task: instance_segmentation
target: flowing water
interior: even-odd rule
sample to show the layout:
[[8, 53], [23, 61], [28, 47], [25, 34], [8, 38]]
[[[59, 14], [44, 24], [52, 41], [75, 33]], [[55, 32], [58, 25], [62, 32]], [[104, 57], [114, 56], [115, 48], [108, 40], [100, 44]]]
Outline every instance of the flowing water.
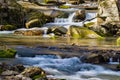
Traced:
[[[61, 58], [60, 56], [56, 55], [37, 55], [33, 57], [21, 57], [17, 55], [15, 59], [0, 59], [1, 62], [7, 62], [10, 64], [23, 64], [27, 67], [28, 66], [38, 66], [42, 68], [46, 71], [48, 75], [46, 76], [50, 77], [63, 79], [70, 80], [120, 80], [120, 72], [118, 71], [113, 71], [105, 68], [101, 66], [86, 63], [82, 63], [80, 60], [80, 57]], [[34, 47], [39, 46], [46, 45], [50, 46], [69, 45], [73, 44], [73, 43], [79, 46], [89, 46], [104, 47], [111, 48], [109, 47], [116, 48], [116, 39], [112, 38], [106, 38], [105, 40], [89, 39], [78, 39], [62, 38], [52, 39], [48, 38], [46, 34], [47, 28], [43, 28], [44, 32], [44, 33], [43, 37], [37, 36], [27, 36], [15, 35], [11, 34], [15, 31], [7, 31], [9, 32], [4, 31], [0, 31], [0, 42], [1, 46], [3, 44], [16, 49], [17, 48], [22, 48], [26, 51], [22, 51], [27, 54], [32, 53], [30, 52], [34, 50]], [[50, 25], [63, 25], [66, 27], [68, 27], [68, 25], [77, 25], [82, 26], [83, 24], [83, 22], [73, 22], [73, 18], [75, 14], [73, 11], [68, 18], [56, 18], [54, 23], [49, 23], [45, 26]], [[85, 20], [94, 18], [95, 16], [96, 18], [96, 13], [88, 13], [86, 14], [86, 18]], [[41, 54], [46, 52], [47, 54], [47, 50], [44, 52], [41, 50]], [[25, 47], [30, 47], [30, 49], [24, 48]], [[112, 62], [112, 58], [111, 57], [110, 62]], [[25, 30], [27, 29], [23, 29], [21, 30]], [[62, 51], [63, 53], [64, 55], [64, 51]], [[94, 19], [93, 22], [95, 21]]]
[[[72, 80], [120, 80], [120, 72], [114, 71], [107, 69], [103, 68], [105, 67], [100, 66], [81, 62], [79, 57], [63, 58], [57, 55], [37, 55], [34, 57], [24, 57], [16, 56], [16, 58], [14, 59], [0, 59], [1, 63], [3, 61], [7, 62], [11, 64], [23, 64], [27, 67], [28, 66], [38, 66], [43, 68], [48, 74], [47, 76], [50, 77], [63, 79]], [[38, 36], [21, 36], [9, 34], [0, 34], [0, 42], [5, 44], [9, 47], [18, 48], [19, 46], [19, 48], [24, 46], [34, 48], [35, 46], [42, 45], [46, 45], [44, 44], [51, 45], [55, 45], [59, 46], [60, 45], [64, 45], [68, 44], [75, 43], [78, 45], [90, 46], [94, 46], [111, 47], [109, 46], [115, 47], [115, 39], [112, 39], [112, 38], [101, 41], [94, 39], [73, 39], [63, 38], [54, 40], [52, 39], [46, 38], [42, 38]], [[30, 51], [26, 49], [26, 53], [29, 53]], [[42, 49], [41, 52], [42, 54]], [[47, 51], [46, 52], [47, 54]], [[64, 54], [64, 51], [63, 52]]]
[[95, 65], [84, 63], [82, 63], [78, 57], [65, 58], [63, 59], [59, 57], [61, 56], [49, 55], [36, 55], [36, 57], [17, 57], [17, 61], [25, 65], [26, 66], [38, 66], [42, 68], [49, 74], [48, 77], [58, 78], [60, 79], [75, 80], [119, 80], [120, 78], [120, 72], [116, 72], [108, 69], [105, 69], [101, 66]]
[[[96, 13], [86, 13], [86, 17], [84, 21], [78, 22], [74, 22], [73, 19], [75, 15], [75, 12], [71, 12], [73, 13], [70, 13], [68, 18], [55, 18], [54, 22], [48, 23], [43, 26], [55, 25], [62, 26], [70, 25], [83, 26], [83, 24], [84, 24], [91, 22], [96, 22], [98, 20], [94, 19], [96, 16]], [[86, 20], [89, 20], [92, 19], [94, 20], [88, 21]]]

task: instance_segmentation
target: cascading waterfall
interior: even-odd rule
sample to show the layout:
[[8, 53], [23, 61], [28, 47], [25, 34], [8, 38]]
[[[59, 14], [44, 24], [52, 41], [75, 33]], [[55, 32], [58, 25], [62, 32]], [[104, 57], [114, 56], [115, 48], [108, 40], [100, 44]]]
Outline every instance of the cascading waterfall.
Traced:
[[69, 23], [73, 22], [73, 19], [75, 15], [75, 11], [74, 13], [70, 14], [69, 18], [68, 16]]
[[72, 12], [68, 18], [55, 18], [54, 23], [62, 23], [60, 24], [68, 23], [66, 24], [73, 22], [73, 17], [75, 16], [75, 12], [73, 12], [73, 14]]
[[42, 28], [44, 32], [43, 37], [48, 37], [47, 32], [48, 28], [46, 27], [44, 27]]
[[[86, 19], [84, 21], [78, 22], [74, 22], [73, 20], [76, 13], [74, 12], [71, 13], [71, 11], [68, 18], [55, 18], [54, 22], [48, 23], [43, 26], [47, 26], [54, 25], [63, 26], [70, 25], [83, 26], [84, 23], [92, 22], [96, 22], [96, 19], [93, 19], [94, 18], [96, 17], [96, 13], [86, 13]], [[86, 20], [89, 20], [92, 19], [94, 20], [88, 21]]]

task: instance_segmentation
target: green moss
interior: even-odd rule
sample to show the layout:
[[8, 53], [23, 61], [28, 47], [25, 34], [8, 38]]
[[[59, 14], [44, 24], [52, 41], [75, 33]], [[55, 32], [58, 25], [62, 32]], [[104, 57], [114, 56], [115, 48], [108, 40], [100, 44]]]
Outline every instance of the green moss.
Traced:
[[117, 46], [120, 46], [120, 36], [116, 41]]
[[59, 8], [66, 9], [70, 8], [70, 7], [66, 5], [62, 5], [60, 6], [59, 7]]
[[88, 22], [90, 23], [86, 23], [85, 26], [86, 27], [90, 27], [95, 24], [93, 23], [95, 22]]
[[12, 49], [8, 49], [6, 50], [0, 50], [0, 58], [14, 58], [16, 53], [16, 50]]
[[34, 80], [42, 77], [39, 75], [35, 75], [32, 79]]
[[68, 35], [69, 33], [71, 37], [72, 36], [74, 38], [90, 38], [103, 39], [102, 37], [93, 31], [88, 29], [89, 28], [82, 28], [74, 26], [70, 27], [70, 28], [67, 33]]
[[48, 4], [46, 3], [50, 0], [44, 0], [44, 3]]
[[42, 71], [41, 74], [38, 74], [32, 77], [32, 80], [37, 80], [35, 79], [39, 80], [37, 79], [41, 80], [42, 79], [46, 80], [46, 76], [45, 72]]

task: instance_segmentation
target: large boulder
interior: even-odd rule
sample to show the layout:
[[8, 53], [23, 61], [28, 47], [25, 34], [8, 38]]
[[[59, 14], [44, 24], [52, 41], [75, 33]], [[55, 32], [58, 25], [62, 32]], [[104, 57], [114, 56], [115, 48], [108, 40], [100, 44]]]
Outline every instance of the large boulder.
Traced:
[[87, 55], [85, 62], [90, 63], [98, 64], [103, 63], [107, 63], [109, 60], [108, 56], [105, 56], [100, 54], [96, 54], [92, 53], [93, 54]]
[[46, 24], [44, 23], [52, 21], [52, 18], [49, 16], [43, 15], [45, 14], [39, 11], [34, 10], [32, 11], [27, 13], [26, 18], [26, 24], [25, 22], [26, 28], [35, 27], [40, 27], [44, 25], [42, 24]]
[[67, 35], [72, 37], [73, 38], [94, 38], [103, 39], [103, 38], [93, 31], [88, 29], [88, 28], [81, 27], [75, 26], [70, 26], [67, 32]]
[[103, 1], [99, 1], [98, 11], [97, 16], [97, 23], [96, 21], [95, 25], [92, 26], [92, 29], [97, 32], [101, 35], [106, 36], [119, 36], [120, 32], [119, 30], [120, 28], [119, 21], [120, 23], [120, 13], [119, 15], [120, 12], [119, 7], [120, 3], [119, 5], [119, 0], [101, 0]]
[[120, 17], [118, 8], [117, 3], [116, 1], [118, 0], [103, 0], [105, 1], [100, 1], [98, 9], [98, 17], [102, 18], [104, 22], [105, 20], [106, 24], [107, 22], [120, 21]]
[[3, 0], [0, 2], [1, 5], [0, 12], [1, 10], [0, 14], [1, 24], [5, 25], [8, 24], [13, 25], [19, 27], [21, 27], [23, 24], [23, 19], [24, 15], [23, 17], [24, 13], [22, 6], [19, 5], [16, 1], [17, 0], [7, 0], [3, 1]]

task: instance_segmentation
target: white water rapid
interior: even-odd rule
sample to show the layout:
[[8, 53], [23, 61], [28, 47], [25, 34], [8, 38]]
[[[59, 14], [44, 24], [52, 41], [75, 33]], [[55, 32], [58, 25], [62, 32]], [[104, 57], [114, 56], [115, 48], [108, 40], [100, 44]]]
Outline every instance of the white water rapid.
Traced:
[[61, 56], [49, 55], [38, 55], [40, 56], [32, 57], [17, 57], [17, 60], [24, 64], [26, 66], [37, 66], [41, 67], [49, 74], [48, 77], [58, 78], [59, 79], [74, 80], [119, 80], [120, 78], [120, 72], [116, 72], [111, 70], [105, 69], [103, 67], [96, 65], [89, 64], [85, 63], [82, 63], [79, 58], [75, 57], [69, 58], [65, 58], [63, 59], [59, 57]]
[[[45, 24], [45, 26], [54, 25], [63, 26], [70, 25], [83, 26], [83, 24], [90, 22], [96, 22], [98, 20], [92, 18], [94, 18], [96, 17], [96, 13], [86, 13], [86, 17], [84, 21], [78, 22], [74, 22], [73, 19], [75, 15], [75, 12], [74, 12], [70, 14], [68, 18], [55, 18], [54, 22], [49, 23]], [[88, 20], [90, 20], [90, 21], [86, 21]], [[94, 19], [92, 20], [89, 19]]]

